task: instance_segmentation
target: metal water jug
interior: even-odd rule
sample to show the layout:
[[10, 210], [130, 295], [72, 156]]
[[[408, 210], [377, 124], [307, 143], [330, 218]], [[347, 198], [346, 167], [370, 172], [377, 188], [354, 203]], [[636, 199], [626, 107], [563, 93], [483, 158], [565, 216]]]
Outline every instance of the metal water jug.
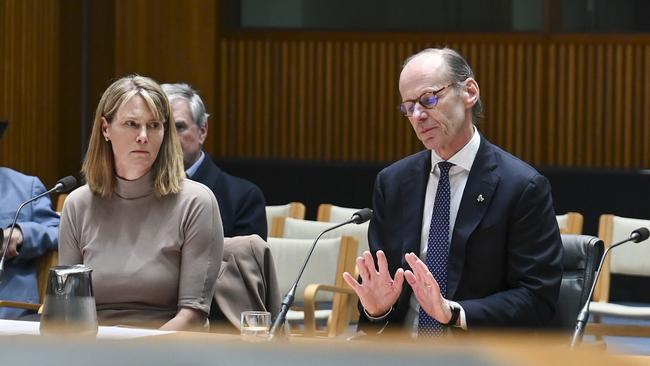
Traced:
[[95, 300], [93, 294], [91, 273], [92, 269], [86, 266], [79, 265], [61, 265], [50, 268], [48, 276], [47, 288], [40, 323], [40, 334], [52, 334], [69, 333], [96, 336], [98, 327]]

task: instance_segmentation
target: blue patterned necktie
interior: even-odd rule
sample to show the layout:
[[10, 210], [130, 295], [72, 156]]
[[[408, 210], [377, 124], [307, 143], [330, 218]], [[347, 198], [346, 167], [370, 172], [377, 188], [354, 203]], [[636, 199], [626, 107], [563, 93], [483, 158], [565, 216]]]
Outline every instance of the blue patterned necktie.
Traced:
[[[447, 269], [449, 246], [450, 197], [450, 191], [449, 170], [454, 164], [444, 161], [438, 163], [440, 171], [440, 176], [436, 193], [427, 245], [427, 250], [425, 263], [438, 283], [442, 296], [446, 298], [447, 292]], [[445, 327], [437, 321], [433, 319], [420, 307], [418, 322], [418, 336], [420, 337], [444, 335]]]

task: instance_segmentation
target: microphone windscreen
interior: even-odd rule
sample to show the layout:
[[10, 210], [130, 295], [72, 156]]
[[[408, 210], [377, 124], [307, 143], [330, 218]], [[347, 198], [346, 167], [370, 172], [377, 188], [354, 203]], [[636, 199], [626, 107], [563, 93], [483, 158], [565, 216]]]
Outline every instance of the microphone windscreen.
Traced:
[[633, 240], [636, 244], [647, 239], [650, 237], [650, 231], [647, 227], [642, 227], [637, 229], [632, 232], [632, 235], [637, 237]]
[[356, 224], [360, 224], [364, 223], [368, 221], [372, 218], [373, 212], [372, 210], [368, 208], [364, 208], [356, 212], [352, 215], [352, 219], [354, 219], [354, 223]]
[[76, 187], [77, 183], [77, 179], [73, 176], [67, 176], [57, 181], [56, 186], [60, 187], [55, 191], [61, 193], [70, 191]]

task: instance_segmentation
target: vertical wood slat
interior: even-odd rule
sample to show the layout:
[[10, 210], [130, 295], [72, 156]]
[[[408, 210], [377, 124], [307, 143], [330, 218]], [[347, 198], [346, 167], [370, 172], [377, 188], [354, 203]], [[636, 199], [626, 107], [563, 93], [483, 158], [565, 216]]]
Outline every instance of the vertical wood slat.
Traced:
[[[64, 100], [59, 94], [59, 49], [62, 43], [60, 36], [60, 18], [58, 2], [54, 0], [5, 0], [0, 3], [0, 91], [0, 119], [8, 119], [10, 123], [0, 143], [0, 166], [6, 166], [28, 174], [38, 176], [47, 186], [51, 186], [59, 177], [62, 164], [60, 160], [60, 148], [70, 142], [66, 140], [58, 144], [59, 130], [59, 100]], [[74, 139], [77, 135], [70, 133], [70, 139]]]
[[641, 152], [643, 159], [640, 166], [646, 166], [650, 165], [650, 126], [648, 126], [647, 121], [650, 121], [650, 45], [643, 46], [643, 60], [644, 58], [643, 66], [644, 74], [643, 83], [643, 111], [641, 120], [643, 124], [643, 132], [642, 134], [643, 148]]
[[[611, 41], [597, 42], [558, 37], [547, 40], [511, 40], [505, 36], [491, 41], [457, 40], [447, 43], [464, 51], [474, 67], [481, 89], [486, 118], [479, 127], [489, 139], [524, 159], [538, 165], [609, 167], [644, 167], [648, 162], [650, 127], [646, 126], [650, 112], [650, 101], [646, 96], [647, 84], [637, 78], [650, 79], [650, 45], [621, 45]], [[241, 51], [230, 57], [222, 57], [221, 79], [233, 75], [240, 58], [256, 60], [255, 65], [273, 65], [265, 67], [256, 66], [253, 75], [234, 73], [239, 78], [255, 78], [246, 88], [266, 91], [253, 102], [237, 97], [236, 107], [255, 117], [242, 124], [235, 112], [228, 132], [238, 134], [238, 128], [254, 129], [257, 137], [240, 141], [234, 146], [235, 139], [225, 138], [223, 155], [243, 158], [258, 157], [299, 159], [388, 161], [397, 159], [422, 149], [407, 120], [399, 115], [395, 108], [400, 99], [397, 82], [402, 60], [414, 51], [435, 44], [394, 40], [287, 39], [266, 41], [269, 49], [243, 46], [255, 40], [223, 38], [220, 49]], [[221, 82], [218, 87], [235, 86], [234, 90], [221, 90], [220, 94], [240, 95], [235, 84]], [[279, 77], [258, 74], [279, 71]], [[233, 103], [226, 103], [225, 108], [233, 108]]]

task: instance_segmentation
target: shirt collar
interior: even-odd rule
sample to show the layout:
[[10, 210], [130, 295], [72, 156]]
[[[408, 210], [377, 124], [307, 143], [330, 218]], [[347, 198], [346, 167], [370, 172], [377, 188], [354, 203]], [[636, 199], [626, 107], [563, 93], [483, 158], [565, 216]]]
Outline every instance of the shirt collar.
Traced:
[[[477, 131], [476, 127], [472, 125], [473, 131], [473, 135], [469, 142], [460, 150], [447, 161], [469, 172], [477, 154], [480, 144], [480, 135]], [[431, 149], [431, 159], [432, 163], [431, 168], [431, 172], [433, 172], [437, 163], [444, 161], [443, 159], [439, 157], [435, 151]]]
[[201, 155], [200, 156], [195, 163], [190, 166], [186, 171], [186, 174], [188, 178], [192, 177], [196, 172], [201, 164], [205, 157], [205, 155], [203, 151], [201, 151]]

